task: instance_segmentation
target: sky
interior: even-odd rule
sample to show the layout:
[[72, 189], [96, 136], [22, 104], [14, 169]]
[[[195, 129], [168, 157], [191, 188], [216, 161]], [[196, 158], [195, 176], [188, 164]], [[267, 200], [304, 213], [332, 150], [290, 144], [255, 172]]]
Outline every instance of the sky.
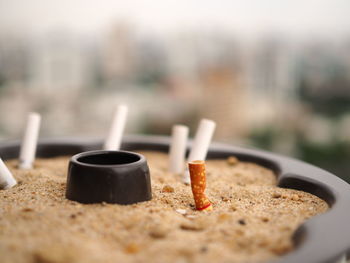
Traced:
[[327, 36], [341, 36], [350, 33], [350, 0], [344, 0], [219, 0], [128, 0], [62, 0], [58, 1], [48, 0], [0, 0], [0, 29], [9, 31], [16, 30], [35, 33], [42, 33], [61, 28], [84, 33], [91, 33], [102, 30], [113, 24], [120, 22], [128, 22], [143, 31], [163, 33], [175, 30], [192, 29], [218, 28], [230, 30], [242, 34], [255, 34], [272, 31], [281, 32], [300, 36], [312, 34], [317, 34]]

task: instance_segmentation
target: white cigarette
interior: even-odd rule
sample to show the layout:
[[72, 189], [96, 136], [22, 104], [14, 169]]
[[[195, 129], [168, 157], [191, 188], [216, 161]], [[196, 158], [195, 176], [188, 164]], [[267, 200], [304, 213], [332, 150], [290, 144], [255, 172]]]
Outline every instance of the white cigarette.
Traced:
[[12, 187], [17, 184], [17, 183], [12, 174], [7, 167], [1, 158], [0, 159], [0, 189], [8, 189]]
[[[213, 135], [215, 130], [216, 124], [214, 121], [206, 119], [202, 119], [200, 122], [199, 126], [195, 135], [191, 149], [189, 154], [188, 161], [189, 162], [197, 160], [205, 160]], [[186, 170], [183, 177], [183, 182], [189, 184], [190, 182], [190, 176], [188, 170]]]
[[169, 172], [176, 174], [182, 174], [184, 170], [186, 147], [189, 130], [187, 126], [181, 125], [174, 125], [172, 129], [172, 137], [169, 152]]
[[20, 150], [19, 162], [19, 167], [22, 169], [31, 169], [32, 167], [33, 162], [35, 158], [37, 143], [38, 138], [41, 119], [41, 116], [37, 113], [29, 113], [26, 128], [22, 142]]
[[125, 125], [127, 117], [128, 109], [129, 108], [125, 105], [119, 105], [115, 111], [114, 114], [111, 126], [103, 148], [105, 150], [119, 150], [120, 148], [121, 143]]

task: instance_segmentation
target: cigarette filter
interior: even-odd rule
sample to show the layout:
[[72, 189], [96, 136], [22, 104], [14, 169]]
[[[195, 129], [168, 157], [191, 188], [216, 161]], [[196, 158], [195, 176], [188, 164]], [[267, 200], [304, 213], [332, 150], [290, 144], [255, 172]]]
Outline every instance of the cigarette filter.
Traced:
[[206, 184], [206, 179], [205, 162], [200, 160], [196, 161], [189, 162], [189, 170], [191, 182], [191, 186], [194, 199], [195, 203], [196, 209], [200, 211], [206, 210], [209, 211], [213, 209], [212, 205], [210, 201], [206, 196], [204, 192], [205, 192]]

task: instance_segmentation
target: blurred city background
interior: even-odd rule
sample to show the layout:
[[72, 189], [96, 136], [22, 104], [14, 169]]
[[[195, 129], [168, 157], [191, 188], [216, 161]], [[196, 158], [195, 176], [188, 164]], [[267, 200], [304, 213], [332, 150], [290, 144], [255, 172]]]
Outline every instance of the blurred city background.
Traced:
[[130, 109], [126, 132], [133, 133], [169, 135], [172, 124], [181, 123], [191, 127], [192, 136], [202, 116], [217, 121], [216, 141], [264, 149], [296, 157], [329, 170], [350, 182], [350, 0], [247, 1], [225, 0], [220, 1], [196, 0], [178, 1], [161, 0], [99, 1], [67, 0], [58, 1], [40, 0], [25, 1], [15, 0], [0, 0], [0, 139], [21, 138], [28, 111], [37, 111], [43, 115], [41, 136], [103, 136], [107, 133], [114, 108], [119, 103], [126, 103]]

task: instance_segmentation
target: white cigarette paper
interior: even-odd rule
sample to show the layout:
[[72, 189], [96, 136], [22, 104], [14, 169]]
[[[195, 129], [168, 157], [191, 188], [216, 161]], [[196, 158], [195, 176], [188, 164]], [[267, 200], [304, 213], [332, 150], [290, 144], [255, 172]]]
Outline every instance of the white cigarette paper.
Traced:
[[[195, 160], [200, 160], [204, 161], [206, 157], [216, 126], [216, 124], [214, 121], [206, 119], [202, 119], [196, 132], [188, 159], [188, 162], [197, 161]], [[186, 170], [183, 177], [183, 182], [187, 184], [191, 183], [190, 182], [190, 176], [188, 170]]]
[[114, 113], [114, 114], [111, 126], [103, 148], [105, 150], [119, 150], [120, 148], [121, 143], [125, 125], [127, 117], [128, 111], [128, 107], [125, 105], [119, 105]]
[[17, 183], [11, 172], [9, 170], [1, 158], [0, 159], [0, 189], [8, 189], [12, 187], [17, 184]]
[[40, 127], [41, 117], [38, 113], [29, 113], [27, 123], [20, 150], [19, 162], [19, 167], [22, 169], [31, 169], [35, 158], [37, 143], [39, 132]]
[[174, 125], [172, 129], [172, 135], [170, 147], [169, 152], [169, 172], [176, 174], [182, 174], [184, 170], [186, 147], [189, 130], [187, 126], [181, 125]]

